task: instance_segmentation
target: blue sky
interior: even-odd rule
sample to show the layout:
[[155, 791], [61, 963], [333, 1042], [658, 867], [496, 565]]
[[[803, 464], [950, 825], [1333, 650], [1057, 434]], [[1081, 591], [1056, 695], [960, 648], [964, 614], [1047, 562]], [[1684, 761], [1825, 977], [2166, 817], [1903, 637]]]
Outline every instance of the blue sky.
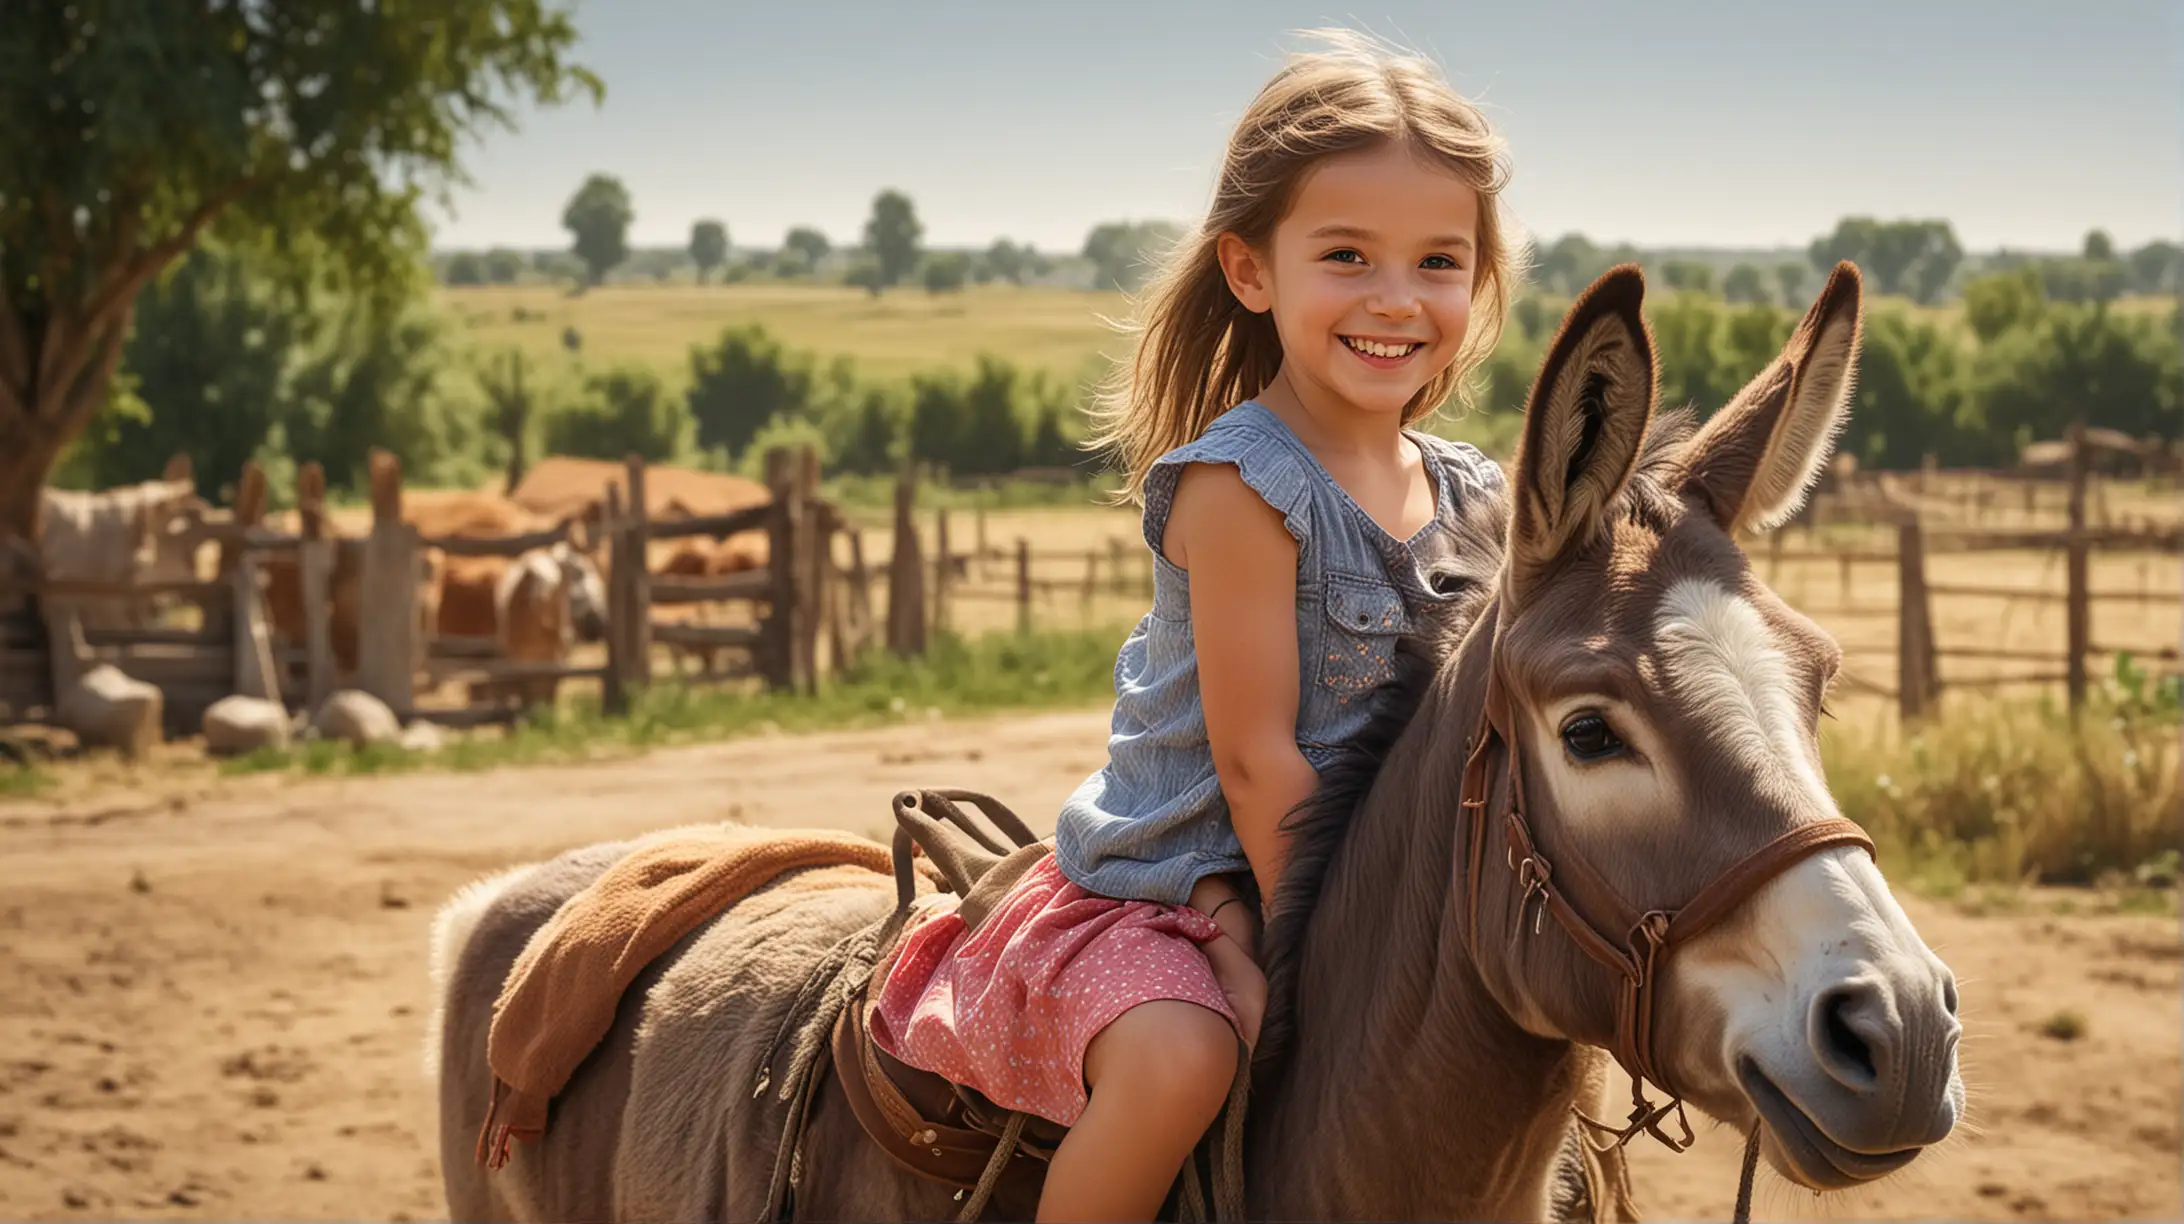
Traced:
[[2091, 225], [2127, 246], [2184, 231], [2184, 6], [2169, 0], [1829, 0], [1640, 0], [1623, 3], [1443, 0], [1334, 7], [1281, 0], [1034, 2], [587, 0], [576, 12], [585, 38], [576, 58], [604, 77], [606, 101], [526, 114], [518, 133], [494, 132], [466, 157], [476, 185], [456, 192], [452, 219], [436, 212], [438, 246], [564, 246], [560, 209], [587, 172], [615, 173], [633, 193], [636, 244], [681, 244], [697, 216], [722, 218], [737, 245], [773, 246], [790, 225], [815, 224], [839, 242], [855, 240], [875, 191], [896, 186], [913, 196], [932, 245], [982, 244], [1003, 235], [1070, 252], [1100, 220], [1198, 215], [1228, 128], [1301, 28], [1339, 24], [1393, 38], [1431, 54], [1510, 138], [1515, 172], [1510, 203], [1527, 229], [1657, 245], [1799, 246], [1847, 213], [1948, 218], [1968, 248], [2074, 248]]

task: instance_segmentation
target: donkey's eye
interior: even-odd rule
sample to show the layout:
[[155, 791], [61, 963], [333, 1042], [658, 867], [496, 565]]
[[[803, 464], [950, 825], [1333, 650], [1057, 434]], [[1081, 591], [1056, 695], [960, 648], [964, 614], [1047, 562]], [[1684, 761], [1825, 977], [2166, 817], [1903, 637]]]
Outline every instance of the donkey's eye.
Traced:
[[1596, 761], [1620, 754], [1625, 746], [1613, 733], [1605, 718], [1592, 712], [1575, 716], [1562, 727], [1561, 737], [1570, 754], [1581, 761]]

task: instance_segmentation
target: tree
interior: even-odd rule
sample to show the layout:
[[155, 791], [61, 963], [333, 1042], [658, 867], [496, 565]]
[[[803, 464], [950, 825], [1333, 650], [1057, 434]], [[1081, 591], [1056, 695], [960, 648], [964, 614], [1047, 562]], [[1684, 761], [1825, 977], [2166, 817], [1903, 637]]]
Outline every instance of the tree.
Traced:
[[802, 411], [813, 397], [814, 375], [808, 358], [788, 351], [760, 325], [750, 324], [724, 330], [711, 346], [694, 346], [691, 351], [691, 383], [685, 399], [696, 425], [698, 446], [707, 452], [718, 451], [731, 460], [740, 457], [759, 432], [775, 417]]
[[1908, 295], [1922, 302], [1932, 302], [1951, 280], [1964, 255], [1949, 223], [1939, 220], [1906, 220], [1883, 223], [1872, 217], [1845, 217], [1831, 234], [1813, 241], [1809, 253], [1814, 267], [1824, 275], [1839, 259], [1857, 262], [1881, 293]]
[[484, 262], [476, 253], [466, 251], [457, 253], [448, 259], [444, 275], [444, 283], [450, 286], [475, 286], [485, 284], [487, 279]]
[[876, 298], [880, 296], [887, 284], [879, 262], [869, 257], [859, 257], [846, 271], [843, 278], [846, 285], [866, 289], [871, 296]]
[[1702, 262], [1678, 259], [1667, 261], [1662, 270], [1663, 277], [1671, 289], [1701, 292], [1711, 292], [1713, 279], [1711, 268]]
[[593, 174], [587, 178], [565, 207], [561, 223], [573, 236], [572, 252], [585, 265], [587, 285], [596, 286], [602, 282], [607, 272], [628, 258], [627, 232], [634, 215], [629, 195], [619, 180], [609, 175]]
[[574, 92], [603, 93], [595, 76], [565, 60], [577, 34], [569, 15], [531, 0], [452, 0], [424, 7], [368, 5], [348, 0], [288, 0], [269, 4], [193, 6], [184, 20], [164, 5], [14, 5], [0, 49], [0, 146], [0, 533], [35, 533], [41, 488], [58, 457], [107, 402], [140, 291], [209, 232], [283, 248], [289, 289], [332, 275], [366, 286], [388, 286], [416, 276], [423, 231], [413, 201], [461, 180], [460, 148], [495, 125], [508, 125], [522, 102], [557, 104]]
[[485, 276], [490, 283], [500, 285], [514, 284], [520, 278], [524, 264], [522, 258], [517, 252], [504, 248], [495, 248], [487, 253], [484, 262]]
[[2103, 230], [2096, 228], [2088, 231], [2084, 237], [2081, 254], [2084, 259], [2095, 262], [2115, 260], [2116, 253], [2112, 238]]
[[546, 424], [546, 444], [552, 453], [616, 460], [634, 452], [652, 463], [672, 459], [679, 448], [687, 419], [683, 404], [666, 395], [658, 375], [648, 367], [629, 366], [587, 377], [583, 398], [550, 417]]
[[2127, 259], [2131, 271], [2132, 289], [2140, 294], [2158, 294], [2170, 292], [2176, 287], [2175, 274], [2179, 264], [2179, 248], [2177, 244], [2157, 239], [2131, 252]]
[[1110, 222], [1101, 224], [1088, 233], [1082, 253], [1094, 266], [1096, 283], [1099, 287], [1129, 291], [1141, 284], [1151, 262], [1181, 237], [1181, 228], [1171, 223], [1152, 221], [1148, 222]]
[[878, 285], [874, 293], [897, 284], [917, 266], [922, 235], [922, 228], [909, 197], [890, 188], [879, 193], [873, 201], [872, 213], [864, 232], [864, 244], [877, 265]]
[[1770, 301], [1772, 296], [1766, 277], [1757, 266], [1747, 262], [1740, 262], [1733, 267], [1723, 282], [1723, 295], [1729, 301], [1747, 304], [1756, 304]]
[[1026, 249], [1020, 247], [1005, 236], [991, 244], [982, 257], [983, 268], [994, 278], [1018, 285], [1023, 284], [1028, 262]]
[[970, 272], [970, 261], [961, 253], [952, 252], [934, 256], [926, 260], [923, 271], [923, 283], [928, 292], [936, 295], [949, 292], [959, 292], [963, 289]]
[[1774, 270], [1783, 303], [1794, 308], [1800, 306], [1804, 297], [1804, 287], [1809, 276], [1805, 265], [1789, 262], [1777, 264]]
[[1963, 301], [1966, 322], [1981, 344], [1993, 343], [2006, 331], [2033, 323], [2045, 305], [2044, 285], [2037, 269], [2023, 268], [2013, 272], [1993, 274], [1971, 280], [1964, 286]]
[[721, 221], [708, 219], [695, 222], [692, 228], [689, 247], [689, 253], [697, 272], [697, 279], [700, 284], [705, 283], [710, 271], [726, 262], [729, 250], [729, 240], [725, 225]]
[[826, 236], [816, 229], [807, 227], [795, 227], [788, 231], [783, 243], [784, 253], [792, 253], [800, 261], [803, 272], [807, 274], [815, 270], [818, 264], [830, 253], [831, 245]]

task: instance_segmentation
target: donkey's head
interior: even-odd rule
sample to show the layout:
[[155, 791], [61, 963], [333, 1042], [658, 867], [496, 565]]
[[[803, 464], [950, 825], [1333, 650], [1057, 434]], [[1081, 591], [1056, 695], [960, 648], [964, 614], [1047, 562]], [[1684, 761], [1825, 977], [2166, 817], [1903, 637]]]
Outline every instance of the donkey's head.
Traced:
[[[1663, 1087], [1739, 1129], [1763, 1123], [1767, 1157], [1785, 1177], [1820, 1190], [1884, 1177], [1951, 1132], [1963, 1105], [1952, 974], [1921, 941], [1862, 845], [1789, 854], [1756, 871], [1750, 857], [1796, 830], [1840, 817], [1821, 768], [1816, 725], [1841, 653], [1829, 636], [1761, 583], [1734, 536], [1780, 523], [1796, 510], [1826, 459], [1846, 411], [1861, 333], [1860, 278], [1841, 264], [1776, 360], [1699, 429], [1680, 413], [1655, 421], [1656, 365], [1636, 268], [1612, 270], [1574, 304], [1533, 389], [1512, 487], [1512, 518], [1492, 655], [1501, 733], [1512, 741], [1529, 832], [1560, 889], [1609, 940], [1643, 950], [1646, 941], [1619, 928], [1637, 914], [1673, 915], [1709, 894], [1735, 903], [1688, 939], [1671, 938], [1638, 1030]], [[1481, 889], [1479, 949], [1511, 959], [1489, 972], [1512, 1015], [1533, 1031], [1616, 1049], [1623, 982], [1571, 939], [1556, 938], [1524, 873], [1501, 872], [1506, 847], [1494, 849]]]

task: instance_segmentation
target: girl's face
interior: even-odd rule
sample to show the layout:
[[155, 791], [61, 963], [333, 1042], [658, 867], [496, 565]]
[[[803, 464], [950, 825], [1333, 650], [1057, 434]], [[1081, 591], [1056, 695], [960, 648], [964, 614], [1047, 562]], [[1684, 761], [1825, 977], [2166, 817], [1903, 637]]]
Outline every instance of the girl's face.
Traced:
[[1470, 186], [1397, 143], [1378, 149], [1330, 157], [1308, 173], [1265, 249], [1254, 249], [1232, 234], [1221, 235], [1218, 252], [1232, 290], [1247, 309], [1272, 315], [1283, 349], [1284, 370], [1307, 402], [1399, 417], [1420, 388], [1454, 362], [1467, 330], [1477, 249], [1478, 196]]

